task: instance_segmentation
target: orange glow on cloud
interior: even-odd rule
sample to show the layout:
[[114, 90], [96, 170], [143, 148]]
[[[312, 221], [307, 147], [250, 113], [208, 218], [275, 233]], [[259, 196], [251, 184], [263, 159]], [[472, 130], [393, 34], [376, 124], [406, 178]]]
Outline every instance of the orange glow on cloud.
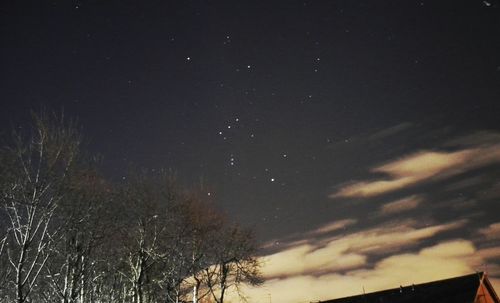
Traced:
[[485, 238], [490, 239], [500, 239], [500, 222], [495, 223], [491, 224], [487, 227], [479, 230], [479, 233], [483, 235]]
[[[439, 244], [422, 249], [417, 253], [404, 253], [405, 248], [410, 248], [443, 232], [463, 227], [468, 221], [462, 220], [436, 225], [419, 227], [415, 220], [406, 220], [348, 234], [327, 237], [324, 241], [306, 238], [275, 253], [262, 257], [263, 273], [267, 281], [261, 288], [248, 288], [244, 290], [250, 302], [268, 301], [268, 294], [272, 294], [272, 302], [306, 302], [322, 300], [361, 293], [363, 285], [367, 291], [374, 291], [403, 284], [418, 283], [468, 273], [474, 270], [467, 262], [476, 250], [471, 242], [459, 239]], [[303, 235], [307, 238], [310, 234], [327, 235], [332, 230], [324, 226]], [[392, 256], [384, 258], [374, 264], [368, 262], [369, 257], [378, 256], [392, 251]], [[340, 226], [352, 224], [352, 220], [342, 220]]]
[[[261, 288], [244, 288], [249, 303], [266, 302], [280, 303], [285, 302], [303, 303], [360, 294], [364, 291], [368, 292], [442, 279], [482, 271], [490, 273], [490, 280], [496, 290], [500, 292], [500, 265], [496, 265], [500, 257], [500, 221], [476, 229], [474, 242], [461, 236], [439, 241], [444, 237], [458, 234], [465, 229], [470, 229], [475, 223], [463, 218], [445, 222], [410, 219], [394, 220], [400, 214], [407, 215], [424, 204], [427, 194], [415, 194], [382, 204], [374, 213], [372, 223], [384, 219], [391, 220], [362, 230], [361, 219], [349, 218], [326, 224], [303, 234], [295, 234], [286, 241], [272, 241], [265, 248], [272, 248], [273, 252], [261, 257], [263, 265], [262, 271], [266, 281]], [[460, 149], [453, 151], [421, 151], [374, 167], [371, 171], [382, 177], [356, 182], [339, 187], [330, 197], [346, 197], [371, 198], [419, 184], [444, 179], [500, 162], [500, 143], [489, 135], [467, 137], [449, 145]], [[456, 186], [470, 186], [463, 182]], [[482, 179], [471, 180], [477, 183]], [[472, 220], [473, 216], [464, 216]]]
[[[442, 232], [456, 229], [461, 227], [468, 222], [461, 220], [444, 224], [418, 228], [416, 221], [408, 220], [340, 236], [333, 236], [317, 242], [305, 240], [296, 241], [295, 245], [289, 246], [285, 249], [262, 258], [265, 268], [264, 274], [266, 278], [282, 277], [317, 271], [332, 271], [358, 268], [366, 264], [366, 254], [381, 254], [417, 244], [421, 240], [432, 237]], [[314, 232], [327, 231], [323, 226]], [[341, 222], [349, 222], [347, 219]]]
[[402, 199], [384, 204], [381, 208], [380, 213], [383, 215], [394, 215], [394, 214], [403, 212], [411, 210], [416, 208], [419, 206], [423, 199], [417, 195], [413, 195]]
[[338, 221], [328, 224], [324, 225], [312, 232], [314, 234], [323, 234], [328, 233], [342, 229], [343, 229], [349, 226], [357, 223], [357, 220], [351, 219], [346, 219]]
[[335, 193], [329, 196], [333, 198], [342, 197], [372, 197], [397, 190], [420, 183], [451, 176], [476, 168], [484, 166], [493, 163], [500, 162], [500, 145], [489, 145], [452, 152], [441, 152], [425, 151], [419, 152], [374, 168], [371, 172], [387, 174], [388, 178], [386, 179], [370, 181], [362, 181], [346, 185], [342, 187]]
[[[328, 259], [332, 262], [336, 260], [340, 263], [348, 260], [352, 254], [343, 252], [339, 249], [333, 250], [333, 246], [322, 252], [311, 251], [311, 246], [292, 249], [279, 255], [287, 260], [272, 256], [267, 261], [263, 269], [266, 276], [273, 276], [272, 271], [282, 268], [281, 272], [289, 275], [269, 278], [263, 286], [258, 288], [245, 288], [244, 291], [248, 297], [250, 302], [268, 302], [269, 293], [272, 297], [272, 302], [308, 302], [360, 294], [364, 291], [369, 292], [390, 288], [395, 288], [401, 285], [409, 285], [471, 273], [477, 270], [480, 265], [476, 263], [484, 260], [475, 255], [476, 249], [470, 241], [459, 239], [424, 248], [415, 253], [406, 253], [396, 254], [380, 260], [372, 266], [366, 263], [362, 255], [357, 255], [353, 259], [361, 262], [352, 262], [359, 268], [340, 272], [336, 271], [326, 271], [320, 265], [321, 261]], [[497, 280], [493, 279], [494, 287], [500, 286]], [[297, 265], [302, 266], [300, 271], [294, 269]], [[313, 262], [313, 258], [319, 259]], [[308, 257], [303, 258], [306, 253]]]

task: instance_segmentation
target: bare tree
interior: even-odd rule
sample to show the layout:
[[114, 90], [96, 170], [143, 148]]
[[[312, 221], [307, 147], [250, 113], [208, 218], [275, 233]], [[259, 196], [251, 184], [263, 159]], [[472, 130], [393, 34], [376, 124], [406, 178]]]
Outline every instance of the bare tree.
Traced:
[[222, 226], [223, 218], [221, 214], [200, 197], [202, 196], [196, 191], [192, 190], [183, 194], [176, 204], [176, 209], [172, 210], [172, 234], [169, 253], [165, 255], [164, 261], [166, 277], [165, 282], [167, 288], [174, 292], [168, 294], [169, 302], [176, 303], [180, 301], [186, 301], [190, 297], [193, 303], [197, 302], [208, 294], [206, 287], [202, 287], [203, 280], [200, 275], [203, 269], [209, 265], [210, 261], [207, 253], [211, 244], [210, 239], [212, 234], [217, 233]]
[[148, 302], [159, 297], [161, 278], [159, 267], [167, 249], [170, 234], [169, 227], [171, 226], [169, 208], [171, 203], [175, 196], [172, 186], [172, 181], [168, 175], [162, 174], [154, 178], [140, 173], [130, 177], [128, 182], [121, 192], [120, 198], [122, 202], [122, 219], [119, 233], [121, 237], [122, 249], [121, 266], [119, 273], [128, 281], [131, 300], [135, 303], [143, 303]]
[[13, 271], [14, 278], [8, 282], [10, 288], [15, 289], [15, 299], [17, 303], [26, 302], [31, 293], [37, 285], [37, 281], [51, 254], [51, 245], [59, 230], [57, 226], [51, 224], [57, 208], [65, 193], [64, 188], [76, 162], [79, 153], [80, 139], [79, 133], [71, 123], [66, 123], [62, 117], [53, 119], [43, 115], [33, 115], [34, 124], [29, 135], [15, 133], [13, 144], [2, 150], [5, 169], [3, 181], [1, 201], [5, 215], [8, 219], [7, 237], [5, 241], [5, 245], [8, 261]]
[[4, 234], [0, 236], [0, 302], [3, 302], [3, 299], [8, 297], [7, 293], [8, 289], [6, 286], [11, 274], [12, 270], [8, 262], [7, 255], [6, 257], [5, 251], [6, 243], [8, 238], [8, 234], [5, 228], [2, 228], [1, 223], [1, 217], [0, 220], [0, 233], [2, 230]]
[[260, 265], [256, 256], [257, 247], [251, 230], [245, 229], [236, 224], [225, 225], [213, 239], [212, 246], [209, 253], [212, 261], [212, 264], [204, 269], [203, 279], [214, 301], [218, 303], [223, 303], [228, 289], [234, 288], [243, 299], [243, 295], [239, 288], [243, 284], [249, 284], [255, 286], [260, 285], [263, 281], [260, 272]]
[[110, 196], [108, 192], [108, 185], [98, 174], [92, 166], [81, 169], [73, 175], [68, 186], [65, 199], [60, 202], [57, 222], [62, 228], [58, 238], [52, 250], [54, 257], [50, 258], [45, 270], [45, 276], [48, 286], [45, 292], [54, 294], [61, 303], [86, 302], [90, 290], [92, 268], [95, 264], [96, 250], [103, 242], [109, 231], [106, 217]]
[[229, 222], [198, 190], [184, 190], [168, 172], [155, 175], [134, 172], [127, 182], [113, 185], [100, 176], [95, 162], [82, 149], [81, 138], [75, 124], [60, 116], [34, 115], [33, 124], [28, 133], [14, 133], [13, 139], [0, 149], [0, 264], [0, 302], [123, 303], [142, 303], [165, 302], [174, 303], [199, 302], [210, 297], [218, 303], [223, 303], [227, 290], [245, 283], [260, 284], [259, 265], [255, 257], [256, 247], [251, 232]]

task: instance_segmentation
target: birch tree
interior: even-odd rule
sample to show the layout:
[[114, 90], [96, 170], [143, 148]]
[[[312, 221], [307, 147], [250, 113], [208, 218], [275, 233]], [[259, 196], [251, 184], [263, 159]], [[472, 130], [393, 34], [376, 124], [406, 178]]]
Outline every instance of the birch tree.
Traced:
[[110, 196], [108, 192], [108, 185], [92, 166], [81, 169], [73, 175], [68, 186], [65, 199], [60, 202], [57, 223], [63, 228], [53, 249], [54, 257], [50, 259], [45, 270], [45, 276], [48, 286], [46, 291], [54, 294], [60, 303], [89, 302], [87, 297], [91, 291], [91, 284], [93, 279], [94, 269], [98, 258], [96, 249], [103, 243], [110, 231], [106, 216], [109, 215]]
[[162, 172], [156, 175], [135, 172], [123, 184], [113, 184], [100, 176], [96, 162], [83, 150], [81, 136], [74, 124], [60, 116], [34, 115], [32, 126], [25, 132], [15, 132], [13, 137], [0, 148], [0, 273], [0, 302], [121, 303], [150, 303], [157, 302], [184, 303], [190, 301], [194, 303], [210, 298], [218, 303], [223, 303], [228, 289], [237, 288], [243, 283], [260, 284], [259, 265], [255, 257], [256, 247], [251, 232], [229, 222], [199, 191], [182, 188], [171, 174]]
[[4, 173], [1, 200], [4, 213], [8, 223], [6, 239], [3, 246], [14, 277], [8, 281], [8, 287], [15, 291], [15, 302], [20, 303], [27, 302], [30, 295], [37, 286], [39, 277], [51, 255], [51, 247], [59, 231], [58, 227], [51, 224], [60, 201], [64, 198], [67, 181], [74, 168], [79, 156], [80, 136], [74, 125], [65, 122], [63, 118], [50, 118], [43, 114], [33, 116], [33, 125], [28, 134], [16, 133], [12, 144], [2, 149], [5, 170]]
[[8, 298], [8, 288], [6, 287], [10, 277], [12, 270], [8, 261], [7, 257], [5, 253], [6, 243], [8, 236], [6, 229], [2, 226], [2, 220], [0, 217], [0, 232], [3, 232], [3, 234], [0, 234], [0, 302], [2, 302]]

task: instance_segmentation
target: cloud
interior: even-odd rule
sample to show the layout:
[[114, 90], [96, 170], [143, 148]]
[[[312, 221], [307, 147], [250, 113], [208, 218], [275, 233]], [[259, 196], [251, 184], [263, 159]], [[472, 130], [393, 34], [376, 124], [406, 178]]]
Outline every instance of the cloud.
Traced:
[[413, 124], [408, 122], [403, 122], [403, 123], [396, 125], [390, 127], [379, 131], [369, 136], [369, 139], [374, 140], [378, 140], [383, 139], [389, 136], [395, 135], [399, 133], [404, 131], [413, 126]]
[[431, 238], [440, 233], [462, 227], [467, 222], [463, 220], [432, 226], [418, 227], [419, 223], [413, 220], [405, 220], [382, 225], [378, 227], [340, 236], [332, 236], [323, 240], [297, 241], [297, 245], [287, 247], [283, 250], [261, 258], [264, 264], [264, 276], [268, 279], [289, 277], [306, 273], [315, 275], [342, 270], [349, 270], [359, 268], [366, 265], [368, 256], [381, 255], [390, 252], [399, 251], [406, 247], [414, 246], [424, 239]]
[[[481, 249], [477, 251], [477, 255], [486, 260], [500, 259], [500, 246], [495, 246], [497, 247], [492, 247]], [[500, 276], [500, 271], [498, 273]]]
[[344, 229], [349, 226], [353, 225], [357, 223], [357, 220], [353, 219], [346, 219], [342, 220], [336, 221], [332, 223], [326, 224], [313, 231], [312, 234], [324, 234], [333, 232], [342, 229]]
[[500, 222], [498, 222], [496, 223], [491, 224], [487, 227], [483, 228], [479, 230], [479, 233], [487, 239], [500, 239]]
[[482, 176], [473, 176], [475, 177], [471, 177], [460, 180], [451, 184], [447, 185], [444, 189], [448, 191], [453, 191], [462, 190], [482, 184], [484, 181]]
[[272, 251], [276, 251], [276, 246], [279, 245], [279, 249], [283, 250], [290, 247], [294, 247], [302, 245], [309, 243], [308, 239], [316, 239], [322, 237], [328, 237], [328, 235], [338, 231], [344, 230], [349, 227], [356, 224], [358, 221], [355, 219], [342, 219], [329, 223], [325, 224], [311, 231], [308, 231], [304, 233], [295, 233], [280, 239], [273, 239], [267, 242], [260, 246], [261, 250]]
[[380, 210], [380, 214], [383, 215], [391, 215], [411, 210], [416, 208], [419, 206], [423, 199], [420, 197], [416, 195], [411, 195], [413, 196], [406, 197], [402, 199], [384, 204], [381, 208]]
[[469, 241], [458, 239], [460, 240], [451, 241], [422, 249], [417, 253], [411, 253], [395, 255], [386, 258], [377, 263], [374, 269], [366, 269], [354, 272], [348, 273], [362, 278], [375, 287], [369, 291], [374, 291], [399, 285], [415, 284], [438, 279], [448, 276], [454, 276], [473, 272], [474, 270], [467, 262], [467, 257], [473, 255], [475, 251], [474, 245]]
[[333, 246], [341, 244], [348, 246], [350, 251], [360, 252], [374, 254], [383, 254], [401, 249], [405, 247], [417, 244], [419, 241], [433, 237], [438, 234], [445, 231], [454, 230], [462, 227], [468, 222], [465, 220], [460, 220], [444, 224], [424, 227], [417, 227], [418, 222], [409, 219], [408, 221], [396, 222], [391, 226], [386, 225], [376, 228], [370, 229], [342, 237], [334, 241], [329, 245]]
[[422, 249], [419, 255], [425, 256], [446, 258], [447, 257], [462, 257], [474, 254], [475, 250], [476, 250], [472, 242], [464, 240], [456, 240], [454, 241], [441, 243], [429, 248]]
[[[267, 301], [270, 295], [273, 303], [288, 302], [308, 302], [320, 300], [326, 300], [341, 297], [360, 294], [364, 291], [369, 292], [390, 288], [396, 288], [400, 285], [410, 285], [467, 274], [475, 271], [474, 267], [468, 263], [468, 258], [474, 255], [475, 251], [474, 245], [469, 241], [461, 239], [450, 241], [427, 247], [415, 253], [398, 254], [382, 259], [372, 267], [367, 266], [341, 274], [332, 272], [323, 273], [319, 275], [308, 273], [281, 278], [268, 279], [262, 288], [249, 288], [243, 289], [249, 298], [249, 303]], [[493, 279], [494, 283], [499, 282]], [[264, 266], [264, 271], [268, 270]]]
[[[500, 222], [486, 221], [489, 225], [477, 230], [474, 239], [448, 238], [477, 225], [477, 216], [484, 216], [475, 207], [486, 198], [486, 189], [480, 196], [454, 195], [450, 196], [450, 192], [482, 188], [485, 181], [491, 180], [480, 169], [500, 163], [500, 135], [483, 132], [449, 141], [443, 150], [423, 150], [372, 166], [373, 177], [340, 186], [330, 197], [352, 197], [371, 198], [413, 186], [448, 179], [440, 189], [441, 195], [434, 196], [431, 192], [421, 195], [402, 196], [396, 200], [388, 200], [375, 211], [375, 216], [368, 217], [369, 222], [353, 219], [346, 219], [321, 226], [314, 230], [287, 238], [261, 258], [264, 265], [262, 269], [266, 282], [262, 288], [246, 288], [250, 303], [270, 300], [274, 303], [287, 302], [302, 303], [360, 294], [364, 291], [369, 292], [468, 274], [477, 271], [486, 271], [490, 273], [490, 280], [496, 289], [500, 290]], [[391, 220], [397, 215], [417, 209], [424, 204], [424, 200], [431, 197], [439, 202], [438, 214], [430, 216], [425, 222], [420, 219]], [[447, 210], [450, 215], [459, 208], [464, 213], [459, 216], [466, 219], [444, 222], [431, 220]], [[403, 125], [377, 134], [373, 138], [389, 136], [407, 127]], [[487, 182], [492, 196], [498, 196], [497, 183]], [[365, 224], [372, 224], [386, 219], [391, 221], [367, 228]]]
[[443, 171], [454, 167], [465, 162], [471, 155], [472, 150], [464, 150], [466, 151], [448, 152], [421, 152], [387, 164], [374, 169], [375, 172], [381, 172], [402, 178], [424, 178], [435, 175]]
[[474, 133], [456, 138], [449, 141], [444, 146], [455, 147], [462, 147], [466, 146], [466, 147], [489, 146], [494, 145], [500, 143], [500, 133], [488, 131], [479, 131]]
[[347, 247], [343, 246], [335, 247], [330, 246], [319, 249], [310, 244], [305, 244], [288, 249], [262, 258], [264, 266], [264, 277], [268, 279], [279, 278], [284, 278], [308, 273], [312, 275], [323, 272], [328, 271], [344, 270], [358, 267], [366, 264], [366, 256], [359, 254], [346, 252]]
[[381, 179], [370, 181], [362, 181], [349, 184], [342, 186], [334, 193], [329, 196], [333, 198], [342, 197], [372, 197], [405, 188], [420, 183], [445, 178], [494, 163], [500, 162], [500, 144], [494, 144], [492, 145], [482, 145], [478, 147], [449, 152], [441, 151], [421, 151], [377, 167], [373, 168], [372, 172], [386, 175], [385, 179]]
[[371, 197], [403, 188], [417, 183], [439, 174], [450, 169], [458, 167], [466, 162], [471, 155], [472, 151], [467, 150], [465, 151], [453, 152], [449, 153], [445, 152], [420, 152], [372, 169], [372, 172], [379, 173], [383, 173], [392, 177], [388, 180], [382, 180], [366, 182], [359, 182], [343, 187], [331, 197]]

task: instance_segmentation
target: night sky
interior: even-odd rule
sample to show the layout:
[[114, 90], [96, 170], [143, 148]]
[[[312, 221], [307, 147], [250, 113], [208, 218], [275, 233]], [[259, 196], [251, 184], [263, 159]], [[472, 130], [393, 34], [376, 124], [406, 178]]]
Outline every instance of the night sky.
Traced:
[[1, 131], [6, 132], [29, 121], [30, 110], [50, 109], [79, 119], [91, 150], [103, 156], [104, 173], [118, 182], [132, 165], [152, 170], [173, 169], [184, 184], [207, 184], [207, 198], [244, 225], [254, 227], [263, 246], [264, 274], [269, 281], [259, 290], [248, 290], [250, 302], [305, 302], [370, 291], [486, 270], [499, 292], [500, 288], [500, 6], [499, 0], [423, 1], [380, 0], [374, 1], [184, 1], [92, 0], [86, 1], [5, 1], [0, 4], [0, 61]]

